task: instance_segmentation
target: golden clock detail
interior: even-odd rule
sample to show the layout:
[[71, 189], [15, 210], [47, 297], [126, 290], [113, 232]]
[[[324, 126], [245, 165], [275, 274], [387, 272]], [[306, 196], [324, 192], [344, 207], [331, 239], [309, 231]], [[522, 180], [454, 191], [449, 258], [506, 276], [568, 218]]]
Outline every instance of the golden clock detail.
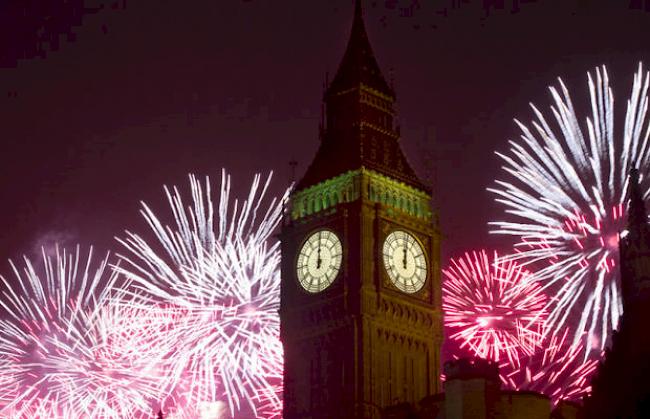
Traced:
[[329, 287], [336, 278], [340, 270], [342, 259], [342, 245], [340, 240], [336, 234], [329, 230], [319, 230], [308, 237], [302, 246], [297, 257], [296, 270], [298, 282], [307, 291], [311, 293], [317, 293], [322, 291]]
[[414, 236], [407, 232], [402, 230], [397, 230], [390, 233], [386, 238], [383, 245], [383, 254], [384, 266], [393, 285], [403, 292], [410, 294], [417, 292], [423, 287], [426, 281], [427, 273], [427, 266], [425, 254], [422, 246]]

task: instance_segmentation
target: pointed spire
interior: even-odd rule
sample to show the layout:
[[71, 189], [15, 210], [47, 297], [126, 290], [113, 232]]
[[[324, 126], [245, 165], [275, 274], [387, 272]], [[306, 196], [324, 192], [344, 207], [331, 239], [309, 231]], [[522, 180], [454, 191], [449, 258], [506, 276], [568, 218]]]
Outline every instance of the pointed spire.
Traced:
[[629, 196], [630, 198], [628, 212], [628, 230], [631, 232], [639, 229], [640, 227], [645, 229], [647, 224], [647, 214], [645, 204], [639, 182], [639, 174], [638, 169], [634, 168], [630, 171], [629, 188]]
[[354, 15], [351, 32], [346, 51], [335, 76], [327, 91], [328, 94], [335, 94], [363, 84], [390, 96], [394, 96], [393, 92], [383, 76], [373, 53], [367, 34], [363, 18], [363, 11], [361, 0], [355, 0], [355, 6]]

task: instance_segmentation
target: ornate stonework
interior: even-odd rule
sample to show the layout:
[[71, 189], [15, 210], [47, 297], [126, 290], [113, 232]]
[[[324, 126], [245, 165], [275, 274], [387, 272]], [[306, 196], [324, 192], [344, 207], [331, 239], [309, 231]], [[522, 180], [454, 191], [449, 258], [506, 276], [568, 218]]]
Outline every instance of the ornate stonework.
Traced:
[[342, 203], [349, 203], [360, 199], [384, 205], [400, 211], [408, 215], [426, 220], [430, 219], [433, 215], [430, 206], [430, 195], [415, 188], [368, 169], [362, 168], [358, 170], [350, 171], [299, 191], [291, 196], [291, 219], [297, 220], [336, 206]]

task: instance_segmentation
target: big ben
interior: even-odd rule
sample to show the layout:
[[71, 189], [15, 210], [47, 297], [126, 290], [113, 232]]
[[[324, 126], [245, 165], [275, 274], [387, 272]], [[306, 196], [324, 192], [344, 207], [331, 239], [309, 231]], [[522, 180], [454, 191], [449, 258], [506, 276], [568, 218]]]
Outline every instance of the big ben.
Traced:
[[281, 333], [285, 354], [284, 381], [284, 418], [379, 418], [382, 408], [401, 402], [416, 402], [427, 395], [439, 392], [439, 363], [442, 327], [440, 272], [440, 233], [431, 205], [431, 190], [419, 180], [401, 150], [399, 130], [394, 123], [395, 93], [383, 76], [371, 48], [364, 24], [361, 3], [357, 0], [350, 37], [342, 62], [324, 94], [325, 119], [319, 148], [312, 162], [290, 196], [287, 218], [281, 232], [282, 266]]

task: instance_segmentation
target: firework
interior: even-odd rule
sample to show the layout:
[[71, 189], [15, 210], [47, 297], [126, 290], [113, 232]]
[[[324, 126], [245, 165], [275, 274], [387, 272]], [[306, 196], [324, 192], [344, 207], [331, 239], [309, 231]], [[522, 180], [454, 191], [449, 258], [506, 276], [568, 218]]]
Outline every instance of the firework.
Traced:
[[521, 356], [534, 353], [541, 339], [546, 314], [545, 310], [546, 298], [538, 284], [526, 280], [530, 273], [515, 262], [499, 259], [495, 251], [490, 257], [486, 251], [477, 252], [467, 253], [462, 257], [452, 260], [450, 266], [442, 272], [447, 277], [443, 284], [443, 306], [445, 313], [445, 324], [451, 331], [450, 339], [461, 342], [460, 346], [469, 348], [474, 355], [498, 361], [505, 360], [516, 367]]
[[500, 368], [500, 377], [503, 383], [508, 387], [515, 390], [523, 390], [539, 392], [549, 396], [554, 405], [561, 400], [579, 401], [591, 391], [590, 380], [598, 365], [598, 360], [593, 358], [584, 359], [585, 348], [582, 343], [573, 346], [568, 343], [568, 329], [566, 329], [561, 336], [550, 336], [544, 343], [539, 351], [532, 355], [521, 360], [522, 368], [513, 368], [509, 363], [501, 363]]
[[76, 252], [68, 253], [57, 248], [54, 256], [49, 257], [43, 249], [42, 265], [34, 265], [28, 258], [24, 258], [25, 266], [21, 269], [11, 262], [16, 277], [14, 282], [0, 277], [5, 288], [0, 303], [3, 313], [0, 320], [0, 417], [96, 418], [107, 417], [151, 417], [151, 402], [160, 397], [153, 360], [141, 357], [139, 349], [133, 342], [147, 342], [139, 336], [140, 328], [131, 317], [109, 305], [111, 288], [116, 285], [117, 277], [115, 273], [106, 273], [108, 255], [98, 263], [92, 263], [92, 247], [84, 260], [77, 246]]
[[205, 184], [190, 174], [191, 204], [186, 207], [178, 188], [165, 188], [174, 221], [169, 227], [144, 203], [141, 212], [153, 232], [153, 241], [131, 232], [121, 242], [128, 252], [120, 257], [126, 262], [120, 269], [134, 282], [128, 300], [128, 305], [155, 306], [173, 314], [174, 320], [157, 338], [159, 347], [168, 351], [166, 368], [169, 372], [170, 385], [182, 400], [180, 404], [202, 410], [210, 410], [215, 406], [225, 403], [231, 415], [249, 409], [258, 417], [272, 417], [281, 411], [280, 389], [282, 376], [283, 354], [279, 336], [279, 298], [280, 292], [279, 245], [270, 243], [270, 236], [281, 220], [283, 198], [267, 201], [265, 197], [271, 181], [271, 174], [264, 181], [256, 174], [247, 199], [242, 202], [230, 200], [230, 177], [222, 171], [220, 194], [217, 203], [213, 205], [210, 180], [206, 178]]
[[[505, 208], [507, 219], [490, 223], [494, 233], [513, 236], [519, 240], [514, 258], [526, 266], [536, 266], [534, 279], [541, 282], [554, 296], [549, 302], [548, 334], [559, 334], [568, 323], [573, 330], [572, 346], [585, 337], [588, 348], [599, 350], [603, 348], [622, 311], [617, 266], [619, 233], [625, 226], [625, 202], [628, 174], [633, 167], [647, 168], [649, 160], [647, 108], [648, 75], [640, 65], [633, 82], [622, 131], [616, 137], [614, 129], [614, 101], [605, 67], [596, 69], [594, 77], [588, 73], [588, 82], [591, 101], [591, 114], [582, 128], [565, 84], [559, 79], [559, 88], [549, 87], [554, 101], [551, 111], [556, 124], [555, 130], [535, 106], [531, 105], [536, 117], [530, 128], [516, 120], [522, 132], [520, 142], [512, 141], [509, 154], [496, 153], [505, 161], [503, 168], [512, 181], [497, 181], [497, 187], [489, 189]], [[648, 196], [648, 183], [644, 181], [643, 189]]]

